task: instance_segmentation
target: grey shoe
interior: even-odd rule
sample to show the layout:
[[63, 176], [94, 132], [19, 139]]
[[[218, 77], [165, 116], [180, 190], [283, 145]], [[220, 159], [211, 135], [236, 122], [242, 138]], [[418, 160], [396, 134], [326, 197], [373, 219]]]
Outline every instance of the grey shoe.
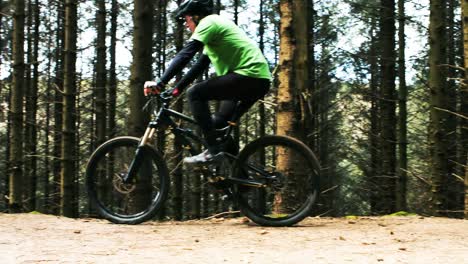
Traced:
[[197, 155], [189, 157], [185, 157], [183, 160], [184, 163], [189, 164], [194, 164], [207, 163], [213, 161], [213, 156], [208, 149]]

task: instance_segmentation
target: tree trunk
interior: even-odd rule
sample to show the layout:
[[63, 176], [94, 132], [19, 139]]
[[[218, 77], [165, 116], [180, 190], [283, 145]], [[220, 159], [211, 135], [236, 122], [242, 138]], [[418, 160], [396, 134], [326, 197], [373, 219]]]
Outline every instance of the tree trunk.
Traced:
[[63, 116], [63, 96], [62, 92], [64, 88], [63, 82], [64, 62], [64, 36], [65, 38], [64, 29], [64, 3], [50, 0], [51, 5], [55, 2], [57, 11], [56, 28], [57, 33], [55, 47], [55, 68], [54, 72], [55, 74], [53, 87], [54, 93], [54, 124], [53, 161], [53, 175], [51, 199], [51, 211], [55, 214], [60, 214], [60, 191], [61, 151]]
[[[182, 166], [178, 166], [178, 168], [174, 172], [174, 194], [173, 198], [174, 218], [179, 221], [183, 219], [183, 173]], [[175, 35], [175, 46], [177, 52], [181, 50], [183, 46], [184, 27], [182, 23], [177, 23]], [[181, 147], [179, 142], [174, 142], [174, 153], [177, 155], [174, 162], [176, 165], [181, 164], [182, 158], [183, 148]], [[177, 112], [182, 112], [184, 107], [183, 106], [183, 100], [177, 100], [175, 107]], [[177, 3], [179, 6], [182, 2], [182, 0], [178, 0]], [[180, 74], [177, 79], [181, 78]]]
[[116, 55], [117, 33], [117, 18], [119, 13], [118, 2], [117, 0], [112, 0], [111, 9], [111, 15], [110, 22], [111, 20], [110, 38], [111, 38], [109, 50], [110, 62], [109, 76], [108, 91], [108, 98], [109, 103], [108, 114], [108, 138], [113, 138], [116, 134], [116, 110], [117, 88], [116, 61]]
[[[25, 94], [26, 100], [26, 116], [25, 139], [25, 150], [26, 154], [25, 171], [26, 188], [25, 197], [26, 202], [25, 207], [27, 211], [33, 211], [36, 207], [37, 173], [37, 118], [38, 86], [38, 63], [39, 29], [40, 24], [39, 15], [39, 2], [36, 0], [34, 4], [30, 1], [28, 5], [28, 73], [26, 78], [28, 85], [24, 86], [28, 88]], [[34, 32], [30, 33], [32, 29]]]
[[[157, 54], [156, 59], [157, 76], [161, 76], [165, 70], [166, 58], [166, 50], [167, 28], [167, 1], [157, 0], [155, 10], [156, 10], [155, 23], [155, 33], [156, 37], [154, 39], [156, 50], [153, 52]], [[164, 151], [166, 147], [166, 134], [164, 130], [157, 130], [156, 141], [156, 147], [161, 150]], [[163, 220], [166, 216], [167, 212], [167, 206], [165, 203], [161, 208], [158, 214], [159, 219]]]
[[130, 87], [130, 110], [128, 126], [129, 128], [129, 134], [133, 136], [142, 136], [146, 127], [148, 119], [148, 115], [142, 112], [142, 108], [146, 102], [143, 93], [143, 85], [145, 81], [152, 79], [152, 53], [153, 21], [153, 1], [134, 0], [134, 5], [133, 18], [134, 22], [133, 39], [133, 59], [131, 68]]
[[95, 129], [96, 147], [105, 141], [107, 132], [106, 131], [106, 12], [105, 1], [97, 0], [96, 3], [98, 9], [96, 15], [97, 38], [96, 41], [96, 62], [95, 67], [96, 75], [94, 91], [95, 91], [96, 119], [96, 131]]
[[[464, 79], [461, 92], [461, 112], [464, 116], [468, 118], [468, 0], [462, 0], [461, 4], [462, 10], [463, 35], [464, 65], [465, 72], [464, 73]], [[466, 130], [461, 131], [464, 142], [461, 142], [462, 146], [465, 150], [466, 161], [464, 169], [465, 170], [464, 195], [464, 213], [465, 219], [468, 219], [468, 156], [467, 152], [468, 146], [468, 129], [464, 129]], [[464, 118], [462, 122], [467, 128], [468, 124], [468, 119]]]
[[[47, 82], [45, 96], [45, 113], [46, 117], [45, 124], [45, 134], [43, 138], [44, 142], [44, 155], [43, 162], [44, 172], [42, 176], [43, 194], [43, 199], [41, 212], [46, 213], [52, 213], [50, 206], [51, 202], [50, 187], [51, 186], [49, 178], [51, 174], [50, 165], [50, 147], [49, 149], [50, 140], [49, 138], [51, 134], [50, 132], [51, 112], [53, 100], [52, 91], [52, 66], [53, 56], [48, 56], [47, 69]], [[51, 20], [49, 16], [47, 21], [48, 31], [48, 36], [47, 47], [48, 54], [53, 54], [52, 45], [53, 47], [53, 29], [51, 25]]]
[[406, 211], [407, 209], [406, 197], [407, 189], [407, 144], [407, 96], [408, 92], [406, 84], [406, 68], [405, 51], [406, 47], [405, 24], [406, 19], [405, 8], [405, 0], [398, 0], [398, 36], [399, 34], [398, 41], [399, 48], [398, 57], [398, 68], [399, 90], [399, 101], [398, 108], [399, 106], [398, 131], [398, 168], [397, 172], [398, 178], [396, 194], [396, 211]]
[[464, 206], [464, 213], [465, 219], [468, 219], [468, 154], [467, 156], [467, 160], [465, 164], [465, 179], [464, 184], [465, 188], [464, 189], [465, 193]]
[[381, 159], [382, 163], [381, 172], [376, 180], [380, 183], [377, 185], [379, 196], [372, 211], [378, 214], [386, 214], [394, 212], [396, 208], [396, 148], [396, 99], [395, 80], [396, 76], [395, 65], [396, 58], [395, 47], [395, 0], [382, 0], [381, 5], [381, 23], [380, 28], [381, 56], [382, 60], [381, 67], [382, 80], [380, 94], [380, 109], [381, 133]]
[[430, 0], [429, 44], [430, 48], [429, 53], [429, 76], [430, 98], [430, 114], [429, 133], [430, 155], [430, 169], [432, 184], [431, 213], [434, 215], [441, 215], [445, 210], [446, 202], [444, 198], [444, 184], [447, 177], [449, 177], [448, 172], [447, 120], [448, 114], [442, 110], [448, 110], [448, 103], [446, 83], [446, 70], [443, 64], [446, 64], [446, 25], [445, 21], [446, 7], [446, 0]]
[[65, 47], [64, 70], [64, 86], [63, 109], [63, 119], [61, 153], [62, 164], [61, 171], [61, 214], [68, 217], [78, 217], [78, 199], [76, 191], [77, 179], [76, 162], [76, 104], [76, 65], [77, 39], [77, 0], [66, 0], [65, 5]]
[[25, 64], [24, 63], [24, 34], [25, 12], [25, 2], [22, 0], [15, 0], [13, 6], [14, 6], [13, 23], [14, 30], [13, 35], [13, 77], [10, 104], [10, 113], [11, 131], [9, 141], [10, 146], [9, 163], [10, 170], [9, 175], [10, 192], [9, 195], [9, 208], [10, 212], [21, 212], [23, 204], [23, 163], [24, 159], [23, 154], [23, 105]]
[[[300, 110], [303, 110], [299, 97], [301, 93], [307, 91], [308, 77], [308, 51], [307, 40], [303, 36], [308, 35], [307, 24], [307, 3], [304, 1], [280, 0], [280, 7], [281, 22], [280, 27], [280, 56], [278, 78], [279, 83], [277, 100], [278, 105], [276, 134], [290, 136], [303, 139], [303, 128], [301, 127], [303, 114]], [[278, 195], [275, 198], [275, 208], [287, 207], [294, 202], [295, 198]], [[290, 159], [289, 155], [282, 155], [277, 158], [277, 166], [280, 170], [291, 167], [294, 160]], [[299, 185], [299, 179], [295, 179], [294, 182]]]
[[380, 151], [378, 135], [380, 134], [380, 127], [378, 114], [379, 112], [378, 96], [379, 92], [380, 74], [377, 58], [378, 43], [378, 39], [376, 35], [377, 22], [375, 18], [371, 19], [370, 37], [371, 39], [369, 55], [370, 59], [369, 63], [370, 65], [370, 127], [369, 138], [370, 160], [370, 166], [368, 175], [369, 179], [368, 183], [370, 192], [369, 195], [369, 199], [371, 211], [374, 209], [379, 198], [377, 187], [379, 182], [376, 176], [380, 174], [380, 169], [381, 165], [380, 160]]
[[[447, 117], [447, 148], [448, 168], [447, 175], [444, 184], [446, 186], [444, 195], [447, 202], [446, 207], [447, 213], [446, 215], [450, 217], [460, 217], [462, 216], [461, 212], [463, 207], [463, 184], [455, 177], [453, 175], [456, 171], [457, 151], [458, 147], [457, 142], [457, 117], [453, 114], [449, 114]], [[446, 18], [447, 28], [446, 32], [447, 36], [447, 65], [456, 65], [457, 50], [459, 50], [457, 38], [455, 32], [457, 25], [455, 19], [456, 0], [447, 0], [447, 16]], [[447, 110], [453, 113], [457, 111], [457, 99], [458, 93], [455, 78], [457, 78], [457, 71], [454, 67], [448, 66], [446, 71], [447, 75]]]
[[[153, 17], [154, 1], [134, 0], [133, 23], [134, 21], [133, 40], [133, 59], [131, 68], [130, 85], [130, 97], [129, 99], [130, 111], [128, 123], [129, 134], [133, 136], [142, 137], [149, 119], [148, 113], [143, 113], [142, 109], [145, 103], [145, 99], [143, 93], [143, 85], [145, 81], [152, 79], [152, 56], [153, 34]], [[149, 174], [143, 174], [141, 183], [136, 187], [140, 190], [138, 195], [135, 199], [135, 206], [138, 208], [147, 203], [151, 193], [150, 188], [151, 184]]]

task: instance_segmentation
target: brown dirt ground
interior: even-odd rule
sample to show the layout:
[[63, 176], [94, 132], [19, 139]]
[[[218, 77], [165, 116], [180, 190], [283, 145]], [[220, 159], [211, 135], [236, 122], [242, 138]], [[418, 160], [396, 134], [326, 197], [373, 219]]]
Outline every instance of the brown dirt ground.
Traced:
[[217, 219], [182, 222], [149, 222], [134, 226], [112, 224], [104, 220], [86, 219], [75, 219], [39, 214], [0, 214], [0, 264], [17, 263], [204, 263], [451, 263], [468, 263], [468, 221], [442, 218], [408, 217], [360, 217], [356, 219], [336, 218], [308, 218], [295, 227], [285, 228], [267, 228], [254, 225], [242, 218], [230, 219]]

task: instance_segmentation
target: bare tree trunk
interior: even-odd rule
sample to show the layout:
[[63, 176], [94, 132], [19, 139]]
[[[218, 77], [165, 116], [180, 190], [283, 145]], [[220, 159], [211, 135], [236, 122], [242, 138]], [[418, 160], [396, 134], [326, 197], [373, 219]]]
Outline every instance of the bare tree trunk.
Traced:
[[110, 38], [111, 38], [109, 50], [110, 56], [109, 82], [108, 85], [108, 94], [109, 107], [107, 112], [108, 114], [108, 138], [113, 138], [116, 134], [116, 110], [117, 88], [116, 61], [116, 55], [117, 33], [117, 18], [119, 13], [118, 2], [117, 0], [112, 0], [111, 9], [111, 15], [110, 22], [111, 20]]
[[[465, 72], [463, 84], [461, 94], [461, 99], [462, 103], [467, 108], [461, 107], [462, 113], [465, 117], [468, 117], [468, 103], [465, 101], [468, 101], [468, 0], [462, 0], [461, 3], [462, 11], [463, 33], [463, 39], [464, 61], [464, 66]], [[465, 148], [466, 161], [465, 165], [464, 198], [464, 215], [465, 219], [468, 219], [468, 155]], [[461, 143], [463, 147], [468, 145], [467, 139], [468, 137], [464, 137], [465, 141]], [[467, 130], [462, 131], [462, 135], [467, 135]], [[467, 119], [463, 119], [464, 124], [468, 124]]]
[[[460, 147], [457, 128], [457, 124], [459, 120], [455, 114], [448, 114], [446, 122], [447, 140], [447, 160], [448, 169], [446, 178], [444, 184], [446, 186], [444, 196], [446, 197], [447, 205], [446, 203], [447, 216], [461, 218], [463, 214], [459, 213], [463, 210], [464, 199], [463, 195], [464, 191], [463, 184], [460, 180], [453, 176], [457, 171], [457, 162], [464, 163], [464, 158], [460, 160], [457, 157]], [[458, 7], [458, 0], [447, 0], [447, 12], [446, 20], [447, 26], [446, 33], [447, 38], [446, 42], [447, 46], [447, 64], [449, 65], [446, 70], [447, 76], [447, 110], [453, 113], [457, 112], [457, 103], [458, 99], [461, 94], [458, 90], [458, 85], [455, 80], [460, 77], [458, 71], [455, 67], [460, 51], [458, 33], [458, 23], [455, 14]]]
[[56, 31], [57, 33], [55, 47], [55, 59], [54, 82], [53, 86], [54, 94], [54, 124], [53, 161], [53, 175], [51, 199], [51, 211], [55, 214], [60, 214], [60, 191], [61, 151], [63, 116], [63, 93], [62, 95], [63, 88], [64, 56], [64, 25], [63, 19], [64, 17], [64, 6], [63, 2], [57, 2], [50, 0], [51, 5], [55, 2], [57, 6]]
[[[28, 17], [28, 73], [26, 79], [28, 83], [28, 88], [25, 94], [26, 98], [26, 117], [25, 140], [25, 144], [26, 160], [25, 164], [26, 190], [25, 194], [26, 206], [26, 211], [32, 211], [36, 209], [37, 172], [37, 118], [38, 86], [38, 59], [39, 37], [39, 28], [40, 24], [39, 15], [39, 1], [35, 0], [34, 5], [31, 0], [28, 5], [29, 14]], [[30, 33], [32, 29], [34, 32]]]
[[96, 49], [96, 59], [95, 70], [96, 72], [94, 92], [95, 90], [96, 115], [96, 145], [102, 144], [106, 138], [106, 105], [106, 12], [105, 1], [97, 0], [95, 4], [97, 5], [98, 9], [96, 15], [96, 26], [97, 30]]
[[398, 22], [399, 26], [398, 31], [399, 38], [398, 39], [399, 50], [398, 55], [398, 68], [399, 90], [399, 114], [398, 125], [399, 129], [398, 134], [398, 152], [399, 159], [397, 172], [398, 178], [396, 197], [396, 211], [406, 211], [407, 209], [406, 197], [407, 189], [407, 144], [407, 96], [408, 92], [406, 84], [406, 68], [405, 51], [406, 47], [405, 24], [406, 19], [405, 8], [405, 0], [398, 0]]
[[447, 177], [449, 177], [448, 172], [447, 126], [447, 113], [442, 110], [448, 110], [448, 104], [446, 82], [446, 69], [441, 65], [446, 64], [446, 25], [445, 21], [446, 15], [446, 0], [430, 0], [430, 6], [429, 43], [430, 44], [429, 61], [430, 111], [429, 138], [431, 160], [430, 165], [432, 185], [431, 213], [434, 215], [441, 215], [445, 211], [446, 201], [444, 197], [444, 184]]
[[77, 182], [76, 159], [77, 154], [76, 149], [76, 94], [77, 90], [76, 85], [76, 72], [77, 32], [77, 10], [78, 0], [66, 0], [65, 5], [65, 44], [64, 77], [63, 120], [63, 125], [62, 129], [63, 133], [61, 148], [61, 157], [62, 161], [61, 174], [61, 214], [68, 217], [78, 217], [78, 199], [76, 189]]
[[[129, 134], [133, 136], [141, 137], [145, 130], [149, 118], [148, 114], [142, 111], [145, 101], [142, 88], [145, 81], [152, 79], [152, 56], [153, 34], [153, 19], [154, 1], [134, 0], [133, 23], [134, 21], [133, 40], [133, 59], [131, 68], [130, 85], [130, 110], [128, 124]], [[141, 184], [136, 187], [139, 189], [139, 194], [135, 199], [135, 206], [140, 209], [142, 204], [146, 204], [150, 198], [151, 178], [147, 172], [142, 178]]]
[[13, 37], [13, 77], [11, 95], [10, 101], [11, 131], [9, 139], [10, 148], [9, 161], [9, 169], [10, 167], [9, 178], [10, 189], [9, 198], [9, 208], [10, 212], [21, 212], [23, 205], [23, 164], [24, 160], [23, 151], [23, 105], [25, 64], [24, 63], [24, 34], [25, 12], [25, 4], [23, 0], [14, 0], [13, 4], [14, 8], [13, 21], [14, 30]]
[[[174, 193], [173, 200], [174, 216], [175, 220], [182, 220], [183, 218], [183, 170], [183, 166], [179, 166], [174, 172]], [[179, 22], [176, 27], [175, 37], [175, 41], [176, 51], [182, 50], [183, 44], [184, 26]], [[175, 164], [181, 164], [182, 160], [182, 156], [183, 150], [179, 142], [174, 142], [174, 152], [177, 156], [175, 159]], [[176, 111], [182, 112], [184, 107], [183, 106], [183, 100], [178, 100], [176, 104]], [[182, 2], [182, 0], [178, 0], [177, 3], [179, 6]], [[181, 78], [181, 75], [176, 78]]]
[[134, 0], [134, 11], [133, 15], [134, 19], [133, 42], [133, 59], [131, 68], [130, 87], [130, 111], [128, 128], [129, 126], [129, 134], [135, 136], [142, 136], [147, 124], [148, 119], [148, 115], [142, 112], [142, 107], [144, 106], [145, 100], [143, 93], [143, 85], [145, 81], [152, 79], [152, 62], [153, 28], [153, 17], [154, 1]]
[[[300, 94], [307, 90], [308, 82], [308, 46], [307, 40], [302, 36], [307, 36], [308, 32], [307, 27], [307, 14], [308, 10], [306, 1], [280, 0], [280, 7], [281, 22], [280, 27], [280, 56], [278, 78], [279, 83], [277, 100], [278, 105], [276, 134], [283, 135], [287, 135], [302, 139], [304, 131], [300, 124], [305, 123], [301, 119], [303, 115], [304, 106], [300, 100]], [[275, 198], [275, 208], [288, 207], [297, 198], [278, 195]], [[277, 158], [277, 165], [280, 169], [291, 167], [294, 161], [290, 159], [289, 155], [282, 155]], [[295, 184], [300, 184], [299, 179], [295, 179]]]
[[396, 60], [395, 45], [395, 0], [382, 0], [381, 5], [381, 22], [380, 29], [381, 56], [382, 60], [381, 67], [382, 80], [380, 94], [380, 102], [381, 140], [381, 157], [382, 163], [381, 172], [378, 176], [378, 183], [379, 197], [376, 201], [374, 212], [380, 214], [386, 214], [394, 212], [396, 207], [396, 136], [396, 99], [395, 80], [396, 76], [395, 65]]
[[53, 53], [52, 48], [53, 44], [53, 31], [50, 16], [47, 21], [48, 33], [48, 38], [47, 43], [48, 51], [47, 74], [47, 83], [45, 95], [45, 113], [46, 117], [45, 126], [45, 134], [43, 138], [44, 142], [44, 155], [43, 162], [44, 172], [42, 176], [43, 194], [43, 200], [41, 212], [48, 213], [52, 213], [50, 206], [51, 202], [50, 187], [51, 186], [49, 178], [51, 174], [50, 165], [50, 147], [49, 149], [50, 140], [49, 138], [51, 134], [50, 132], [51, 124], [50, 126], [51, 118], [51, 111], [53, 103], [52, 89], [52, 73], [51, 75], [52, 67]]
[[380, 133], [380, 127], [378, 114], [379, 112], [379, 108], [378, 99], [380, 78], [377, 59], [378, 41], [376, 35], [377, 22], [375, 18], [371, 18], [371, 23], [370, 36], [371, 40], [370, 53], [370, 94], [370, 130], [369, 134], [370, 156], [370, 167], [368, 175], [369, 179], [368, 183], [370, 192], [369, 195], [370, 209], [375, 208], [378, 198], [379, 200], [377, 187], [379, 183], [376, 177], [380, 172], [380, 150], [378, 136]]

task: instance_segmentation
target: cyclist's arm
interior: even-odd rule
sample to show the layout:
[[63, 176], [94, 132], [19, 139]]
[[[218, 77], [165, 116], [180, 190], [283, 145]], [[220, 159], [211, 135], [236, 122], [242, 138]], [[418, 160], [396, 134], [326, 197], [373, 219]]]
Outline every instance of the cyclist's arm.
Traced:
[[191, 83], [200, 75], [207, 69], [211, 61], [210, 60], [207, 55], [202, 54], [194, 65], [183, 77], [175, 86], [179, 89], [180, 93], [181, 92]]
[[197, 40], [193, 40], [188, 43], [181, 49], [170, 63], [168, 67], [160, 78], [160, 81], [165, 84], [166, 84], [177, 74], [186, 66], [195, 55], [198, 52], [203, 49], [203, 43]]

